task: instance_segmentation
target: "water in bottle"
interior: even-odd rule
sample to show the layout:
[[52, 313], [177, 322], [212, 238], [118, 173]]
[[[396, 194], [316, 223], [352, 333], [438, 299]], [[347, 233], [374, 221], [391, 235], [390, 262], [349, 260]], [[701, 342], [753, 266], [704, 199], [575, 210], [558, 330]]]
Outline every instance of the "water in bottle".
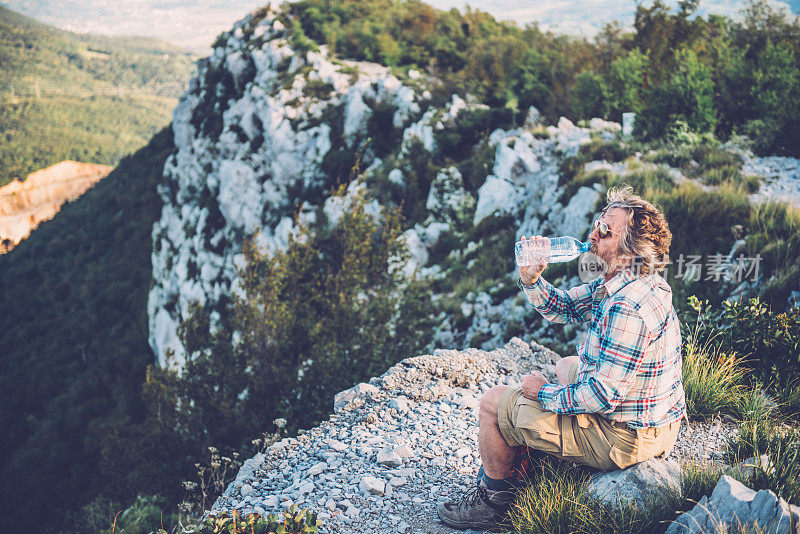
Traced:
[[571, 261], [590, 249], [591, 242], [582, 242], [577, 239], [570, 236], [550, 238], [544, 246], [529, 244], [526, 251], [523, 247], [523, 242], [520, 241], [515, 244], [515, 251], [516, 261], [518, 266], [527, 266], [538, 262], [557, 263]]

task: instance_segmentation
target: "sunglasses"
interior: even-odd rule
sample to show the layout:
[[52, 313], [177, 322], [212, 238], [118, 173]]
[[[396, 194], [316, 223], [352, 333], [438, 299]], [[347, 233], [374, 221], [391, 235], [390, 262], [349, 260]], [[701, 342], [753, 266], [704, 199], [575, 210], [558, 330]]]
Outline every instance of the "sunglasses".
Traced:
[[612, 235], [612, 232], [606, 223], [598, 219], [593, 222], [593, 229], [599, 229], [598, 232], [600, 239], [603, 239]]

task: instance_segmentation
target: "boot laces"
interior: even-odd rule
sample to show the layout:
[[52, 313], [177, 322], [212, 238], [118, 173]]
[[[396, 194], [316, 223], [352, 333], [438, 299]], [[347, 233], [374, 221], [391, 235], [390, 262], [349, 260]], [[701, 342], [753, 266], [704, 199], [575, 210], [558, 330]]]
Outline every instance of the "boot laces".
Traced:
[[475, 506], [480, 502], [489, 502], [485, 489], [479, 485], [475, 485], [465, 492], [458, 503], [457, 502], [458, 509], [467, 509]]

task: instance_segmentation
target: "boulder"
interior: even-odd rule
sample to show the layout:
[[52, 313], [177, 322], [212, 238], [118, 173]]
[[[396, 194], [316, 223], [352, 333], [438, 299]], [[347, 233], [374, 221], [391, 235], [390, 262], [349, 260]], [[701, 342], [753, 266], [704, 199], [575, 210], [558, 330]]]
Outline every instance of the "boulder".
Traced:
[[385, 482], [375, 477], [367, 475], [362, 478], [359, 484], [360, 489], [365, 493], [381, 496], [385, 493]]
[[334, 412], [337, 413], [341, 412], [348, 404], [357, 399], [363, 399], [378, 393], [378, 388], [372, 385], [365, 383], [361, 383], [349, 389], [336, 394], [334, 398]]
[[739, 526], [757, 527], [759, 532], [779, 534], [800, 533], [800, 507], [789, 504], [770, 490], [755, 491], [728, 475], [723, 475], [712, 493], [711, 497], [704, 496], [693, 509], [681, 515], [667, 529], [667, 534], [697, 533], [739, 530]]
[[588, 487], [590, 495], [603, 505], [617, 511], [628, 503], [639, 508], [645, 508], [655, 500], [669, 493], [680, 493], [681, 468], [677, 462], [673, 460], [650, 459], [625, 469], [596, 474], [591, 477]]
[[478, 200], [472, 224], [476, 225], [484, 219], [496, 211], [501, 210], [506, 210], [516, 207], [510, 204], [514, 196], [514, 188], [512, 184], [493, 175], [489, 175], [484, 183], [478, 191]]
[[402, 463], [402, 459], [400, 455], [396, 452], [393, 446], [389, 445], [379, 451], [377, 457], [377, 463], [384, 466], [389, 467], [399, 467]]

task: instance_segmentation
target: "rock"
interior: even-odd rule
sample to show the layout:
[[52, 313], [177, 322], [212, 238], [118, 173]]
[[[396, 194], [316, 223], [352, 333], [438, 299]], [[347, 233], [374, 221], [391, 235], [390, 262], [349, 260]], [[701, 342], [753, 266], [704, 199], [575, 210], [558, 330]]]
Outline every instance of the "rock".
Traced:
[[475, 199], [464, 189], [462, 176], [456, 167], [451, 166], [440, 171], [432, 182], [426, 202], [426, 206], [432, 219], [444, 222], [450, 227], [469, 221], [469, 215], [475, 205]]
[[754, 457], [749, 458], [736, 466], [728, 470], [727, 474], [735, 477], [740, 480], [752, 478], [758, 470], [762, 470], [766, 472], [774, 471], [774, 467], [768, 456], [765, 454], [760, 456], [758, 460]]
[[527, 128], [533, 128], [539, 125], [541, 120], [541, 115], [539, 111], [535, 106], [531, 106], [528, 111], [526, 115], [525, 126]]
[[389, 181], [397, 185], [404, 185], [404, 180], [402, 171], [396, 168], [389, 172], [388, 177]]
[[465, 409], [474, 410], [479, 407], [480, 400], [472, 394], [468, 394], [459, 395], [454, 401], [455, 404]]
[[591, 496], [605, 506], [617, 510], [628, 503], [640, 508], [645, 508], [653, 501], [667, 492], [675, 492], [680, 493], [681, 489], [680, 483], [681, 471], [679, 464], [673, 460], [650, 459], [625, 469], [607, 472], [593, 475], [589, 481], [588, 490]]
[[473, 225], [477, 225], [481, 221], [496, 211], [510, 209], [516, 207], [509, 204], [510, 199], [514, 198], [514, 188], [512, 184], [493, 175], [489, 175], [484, 183], [478, 191], [478, 199], [473, 220]]
[[240, 495], [241, 493], [242, 497], [246, 497], [251, 494], [252, 494], [253, 490], [252, 486], [248, 484], [243, 484], [240, 490]]
[[408, 411], [408, 402], [406, 396], [399, 396], [392, 399], [388, 402], [388, 406], [395, 409], [401, 413]]
[[[700, 533], [722, 531], [726, 532], [741, 525], [756, 525], [765, 532], [780, 534], [800, 531], [800, 507], [788, 504], [784, 499], [778, 497], [770, 490], [756, 491], [746, 487], [742, 483], [727, 475], [723, 475], [712, 493], [711, 497], [704, 496], [693, 509], [678, 517], [667, 529], [667, 534]], [[792, 524], [796, 525], [795, 529], [791, 529]]]
[[96, 183], [110, 173], [113, 167], [72, 161], [64, 161], [30, 174], [21, 182], [16, 179], [0, 188], [0, 241], [8, 240], [7, 244], [0, 244], [0, 254], [7, 252], [30, 234], [40, 222], [48, 220], [55, 216], [64, 202], [75, 200]]
[[269, 495], [271, 496], [266, 497], [262, 500], [262, 504], [267, 508], [275, 508], [279, 505], [280, 501], [278, 496], [274, 495]]
[[365, 383], [360, 383], [353, 387], [337, 394], [334, 398], [334, 412], [338, 413], [348, 404], [354, 400], [360, 398], [362, 399], [377, 394], [379, 390], [375, 386]]
[[461, 447], [455, 451], [455, 456], [458, 458], [463, 458], [471, 454], [471, 451], [469, 447]]
[[319, 462], [310, 468], [308, 472], [308, 476], [315, 476], [322, 473], [327, 469], [328, 465], [326, 462]]
[[348, 445], [345, 444], [340, 441], [332, 439], [327, 439], [323, 441], [333, 450], [337, 452], [341, 452], [347, 449]]
[[598, 131], [604, 131], [612, 133], [617, 133], [621, 131], [622, 127], [619, 123], [604, 120], [600, 118], [592, 118], [589, 122], [589, 126], [591, 130]]
[[402, 233], [398, 239], [406, 245], [410, 257], [399, 263], [396, 258], [390, 258], [390, 271], [399, 268], [403, 271], [406, 277], [411, 277], [415, 271], [427, 264], [429, 257], [428, 250], [416, 229], [412, 228]]
[[382, 449], [378, 452], [377, 459], [377, 463], [383, 465], [387, 467], [399, 467], [402, 463], [402, 459], [400, 455], [396, 453], [392, 446], [387, 446]]
[[555, 235], [585, 236], [589, 229], [591, 216], [595, 213], [595, 208], [602, 197], [598, 191], [585, 186], [578, 189], [578, 190], [559, 214], [550, 220], [555, 224]]
[[385, 482], [377, 478], [367, 475], [360, 480], [359, 487], [363, 492], [379, 496], [383, 496], [385, 491]]
[[412, 449], [409, 445], [402, 445], [394, 449], [395, 454], [396, 454], [402, 458], [410, 458], [414, 456], [414, 453]]

